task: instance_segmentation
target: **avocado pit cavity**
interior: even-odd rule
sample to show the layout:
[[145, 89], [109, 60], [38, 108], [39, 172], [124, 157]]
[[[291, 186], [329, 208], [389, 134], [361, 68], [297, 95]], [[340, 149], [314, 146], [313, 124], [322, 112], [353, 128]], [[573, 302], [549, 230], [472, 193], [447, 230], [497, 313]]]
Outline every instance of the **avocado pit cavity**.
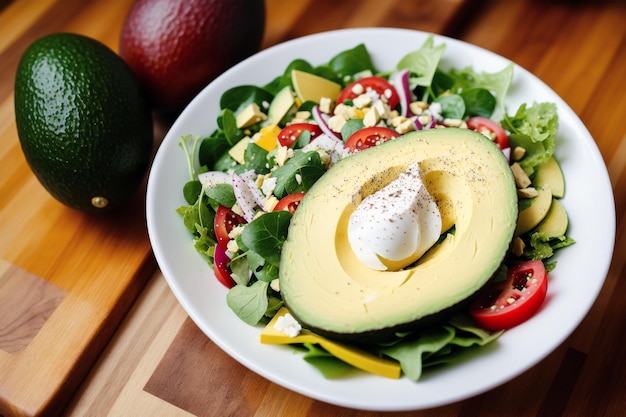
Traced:
[[394, 180], [384, 187], [369, 195], [360, 202], [350, 217], [347, 231], [350, 244], [357, 258], [368, 267], [375, 270], [398, 270], [410, 265], [420, 258], [438, 239], [442, 229], [442, 218], [436, 203], [422, 182], [418, 163], [413, 163]]

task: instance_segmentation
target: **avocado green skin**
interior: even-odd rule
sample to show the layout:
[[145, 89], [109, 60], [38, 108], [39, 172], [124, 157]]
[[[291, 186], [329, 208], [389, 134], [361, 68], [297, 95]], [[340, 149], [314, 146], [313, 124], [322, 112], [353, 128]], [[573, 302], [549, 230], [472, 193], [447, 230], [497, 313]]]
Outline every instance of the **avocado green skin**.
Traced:
[[[53, 197], [71, 208], [89, 212], [111, 211], [123, 205], [139, 187], [149, 166], [153, 140], [152, 113], [132, 72], [120, 57], [102, 43], [82, 35], [67, 33], [56, 33], [38, 39], [27, 48], [19, 63], [16, 74], [14, 104], [17, 129], [22, 150], [30, 167], [40, 182]], [[109, 201], [105, 207], [97, 208], [92, 203], [93, 197], [104, 197]]]

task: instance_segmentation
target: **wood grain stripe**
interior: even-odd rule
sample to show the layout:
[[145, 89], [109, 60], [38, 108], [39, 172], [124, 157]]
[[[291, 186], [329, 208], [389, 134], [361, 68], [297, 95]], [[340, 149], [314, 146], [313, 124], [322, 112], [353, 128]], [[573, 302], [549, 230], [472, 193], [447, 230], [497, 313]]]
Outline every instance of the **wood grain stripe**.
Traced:
[[64, 290], [33, 274], [7, 262], [0, 260], [0, 348], [8, 353], [18, 353], [28, 346], [29, 342], [34, 338], [60, 303], [66, 294]]

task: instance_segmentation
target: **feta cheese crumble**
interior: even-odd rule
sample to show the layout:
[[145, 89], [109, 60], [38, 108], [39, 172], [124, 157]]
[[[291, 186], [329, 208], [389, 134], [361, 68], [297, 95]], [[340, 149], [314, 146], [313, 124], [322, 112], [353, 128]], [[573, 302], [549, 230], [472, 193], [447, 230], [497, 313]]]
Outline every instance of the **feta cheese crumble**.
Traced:
[[299, 334], [301, 330], [301, 326], [295, 319], [291, 314], [288, 313], [279, 317], [274, 325], [274, 328], [290, 337], [295, 337]]

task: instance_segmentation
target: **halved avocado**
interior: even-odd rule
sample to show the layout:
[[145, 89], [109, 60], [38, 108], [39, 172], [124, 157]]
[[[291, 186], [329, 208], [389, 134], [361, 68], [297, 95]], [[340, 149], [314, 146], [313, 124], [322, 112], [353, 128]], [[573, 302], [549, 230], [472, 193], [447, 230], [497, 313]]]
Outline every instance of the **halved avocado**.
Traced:
[[[466, 129], [445, 128], [411, 133], [343, 159], [330, 169], [307, 193], [292, 218], [288, 237], [283, 247], [280, 268], [280, 288], [283, 299], [290, 312], [304, 327], [330, 338], [361, 343], [385, 340], [396, 332], [414, 329], [443, 320], [480, 290], [498, 270], [506, 255], [515, 229], [518, 212], [515, 183], [507, 161], [497, 146], [482, 135]], [[398, 271], [378, 271], [370, 269], [358, 261], [347, 238], [348, 218], [364, 197], [378, 190], [396, 178], [414, 162], [419, 162], [423, 182], [443, 213], [454, 222], [455, 232], [448, 235], [413, 265]]]

